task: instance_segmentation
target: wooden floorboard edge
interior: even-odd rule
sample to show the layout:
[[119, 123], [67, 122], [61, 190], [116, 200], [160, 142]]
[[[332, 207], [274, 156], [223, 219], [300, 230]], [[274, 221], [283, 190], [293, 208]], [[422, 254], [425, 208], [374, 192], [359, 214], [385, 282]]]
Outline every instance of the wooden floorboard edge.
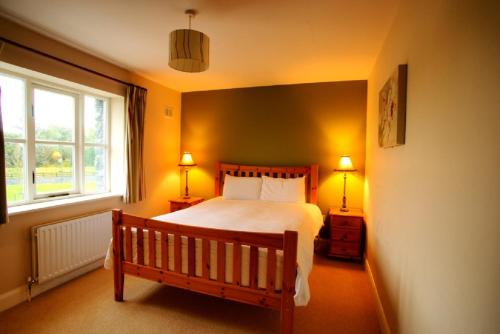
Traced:
[[381, 330], [383, 334], [391, 334], [391, 332], [383, 306], [378, 291], [373, 275], [368, 259], [365, 258], [365, 266], [367, 269], [368, 274], [373, 290], [375, 294], [377, 306], [377, 315], [379, 319], [379, 325]]

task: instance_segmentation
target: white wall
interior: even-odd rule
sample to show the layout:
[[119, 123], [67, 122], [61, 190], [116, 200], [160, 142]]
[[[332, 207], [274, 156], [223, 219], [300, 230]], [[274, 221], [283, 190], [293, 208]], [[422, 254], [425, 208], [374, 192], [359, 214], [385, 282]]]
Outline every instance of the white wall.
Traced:
[[[365, 200], [368, 234], [368, 257], [392, 333], [500, 333], [500, 55], [500, 1], [425, 1], [403, 1], [369, 79], [368, 93]], [[408, 88], [406, 145], [390, 149], [379, 148], [377, 140], [378, 114], [378, 93], [393, 70], [401, 63], [408, 63]]]

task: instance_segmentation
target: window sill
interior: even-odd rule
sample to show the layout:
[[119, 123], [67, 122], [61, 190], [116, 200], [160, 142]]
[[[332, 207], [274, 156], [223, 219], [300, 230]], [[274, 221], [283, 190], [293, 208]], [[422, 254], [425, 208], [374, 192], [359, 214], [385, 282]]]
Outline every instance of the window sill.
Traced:
[[104, 194], [88, 195], [81, 195], [68, 198], [41, 202], [37, 203], [33, 203], [11, 207], [8, 208], [8, 212], [9, 216], [12, 216], [20, 214], [35, 212], [47, 209], [53, 208], [57, 208], [69, 205], [88, 202], [105, 199], [122, 197], [122, 194], [110, 193], [102, 193]]

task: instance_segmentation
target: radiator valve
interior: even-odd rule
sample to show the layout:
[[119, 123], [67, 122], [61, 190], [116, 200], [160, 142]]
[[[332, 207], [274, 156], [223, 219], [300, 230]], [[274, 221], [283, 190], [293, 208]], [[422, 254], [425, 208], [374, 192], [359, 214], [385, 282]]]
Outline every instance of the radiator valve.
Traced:
[[29, 276], [27, 280], [28, 296], [28, 302], [31, 302], [32, 294], [32, 287], [36, 282], [37, 284], [37, 280]]

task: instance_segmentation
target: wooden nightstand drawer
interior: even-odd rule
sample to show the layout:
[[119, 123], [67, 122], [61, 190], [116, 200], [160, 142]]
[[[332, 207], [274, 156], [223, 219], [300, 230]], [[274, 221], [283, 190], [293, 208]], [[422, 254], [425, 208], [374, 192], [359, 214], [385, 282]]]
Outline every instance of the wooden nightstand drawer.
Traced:
[[329, 218], [330, 242], [328, 256], [337, 257], [362, 261], [364, 250], [364, 229], [363, 214], [361, 210], [340, 211], [339, 209], [331, 209], [329, 212]]
[[172, 212], [188, 208], [189, 207], [193, 206], [202, 202], [204, 198], [198, 197], [191, 197], [186, 199], [181, 197], [182, 198], [173, 199], [169, 200], [170, 204], [170, 212]]
[[352, 229], [340, 228], [336, 228], [333, 226], [331, 226], [331, 240], [336, 241], [350, 242], [354, 242], [359, 243], [361, 239], [361, 229]]
[[187, 203], [171, 203], [170, 207], [170, 211], [172, 212], [184, 209], [190, 207], [191, 205]]
[[354, 257], [358, 258], [361, 255], [359, 243], [336, 242], [335, 242], [333, 242], [330, 247], [330, 253], [328, 253], [332, 256], [349, 257]]
[[333, 226], [351, 228], [361, 229], [363, 218], [361, 217], [349, 216], [331, 215], [330, 218], [332, 227]]

